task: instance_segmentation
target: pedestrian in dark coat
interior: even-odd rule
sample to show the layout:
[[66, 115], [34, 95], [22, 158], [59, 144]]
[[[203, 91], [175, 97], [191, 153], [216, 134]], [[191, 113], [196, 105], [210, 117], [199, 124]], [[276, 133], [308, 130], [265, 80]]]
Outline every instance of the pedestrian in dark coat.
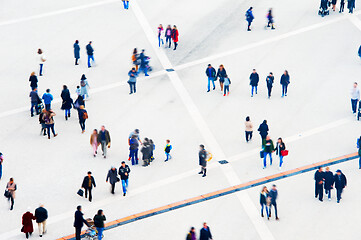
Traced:
[[257, 89], [259, 81], [259, 76], [257, 72], [256, 73], [256, 69], [253, 69], [253, 72], [251, 74], [249, 78], [250, 80], [250, 84], [252, 88], [251, 91], [251, 97], [253, 97], [254, 90], [255, 90], [255, 94], [257, 94]]
[[260, 198], [261, 212], [261, 217], [264, 217], [263, 211], [265, 207], [266, 210], [267, 218], [269, 221], [269, 207], [270, 201], [269, 192], [266, 186], [264, 186], [260, 194]]
[[119, 174], [121, 178], [123, 191], [123, 196], [125, 196], [127, 191], [128, 186], [129, 174], [131, 171], [128, 165], [127, 166], [123, 160], [119, 169]]
[[142, 72], [143, 71], [145, 75], [145, 76], [149, 76], [147, 72], [148, 72], [148, 68], [147, 66], [148, 60], [149, 58], [145, 55], [145, 51], [144, 48], [138, 58], [140, 61], [140, 67], [138, 73]]
[[33, 229], [33, 225], [32, 220], [34, 220], [36, 219], [34, 215], [31, 212], [30, 214], [30, 209], [29, 207], [27, 211], [22, 217], [22, 226], [23, 224], [22, 232], [25, 233], [26, 238], [28, 239], [31, 234], [32, 234], [34, 230]]
[[91, 40], [87, 46], [86, 44], [86, 49], [88, 57], [88, 68], [92, 67], [91, 66], [90, 60], [92, 60], [94, 64], [94, 50], [92, 46], [92, 42]]
[[337, 170], [335, 175], [334, 176], [334, 182], [337, 194], [337, 203], [339, 203], [342, 198], [341, 195], [343, 191], [343, 190], [347, 185], [347, 180], [344, 174], [343, 174], [341, 170]]
[[48, 217], [48, 213], [47, 211], [42, 204], [35, 210], [35, 216], [37, 224], [38, 224], [39, 236], [42, 237], [42, 235], [46, 233], [46, 221]]
[[195, 230], [194, 226], [193, 228], [192, 226], [188, 234], [187, 235], [186, 240], [197, 240]]
[[143, 153], [143, 160], [144, 162], [142, 166], [144, 167], [149, 165], [150, 162], [151, 152], [152, 151], [151, 146], [149, 142], [149, 139], [147, 138], [145, 138], [143, 144], [142, 148], [141, 149], [142, 155]]
[[248, 23], [248, 27], [247, 31], [251, 31], [251, 24], [254, 18], [253, 11], [253, 7], [250, 7], [246, 12], [246, 19]]
[[270, 159], [270, 164], [271, 166], [273, 161], [272, 156], [272, 154], [274, 151], [275, 150], [273, 141], [271, 139], [268, 135], [264, 141], [263, 147], [264, 155], [263, 160], [264, 164], [263, 168], [264, 170], [267, 166], [267, 161], [266, 163], [267, 155], [269, 155]]
[[102, 240], [104, 228], [104, 221], [106, 221], [106, 218], [104, 214], [103, 215], [103, 210], [99, 209], [97, 215], [94, 216], [93, 221], [94, 219], [94, 224], [98, 232], [98, 240]]
[[276, 151], [276, 155], [278, 155], [280, 160], [279, 167], [280, 171], [281, 170], [283, 162], [283, 151], [287, 150], [286, 149], [285, 143], [284, 143], [282, 138], [278, 138], [275, 150]]
[[77, 109], [78, 113], [79, 123], [81, 127], [82, 133], [86, 132], [85, 131], [85, 122], [87, 118], [88, 120], [88, 114], [83, 105], [82, 105]]
[[82, 105], [85, 107], [85, 103], [84, 98], [80, 95], [78, 95], [78, 96], [73, 105], [74, 105], [74, 108], [77, 109]]
[[208, 66], [205, 72], [208, 78], [208, 88], [207, 92], [210, 92], [210, 85], [212, 81], [213, 86], [213, 90], [215, 90], [215, 84], [214, 82], [216, 78], [216, 71], [212, 66], [211, 64], [208, 64]]
[[324, 177], [324, 173], [322, 167], [319, 167], [317, 171], [316, 171], [314, 176], [315, 184], [315, 198], [319, 197], [319, 199], [322, 203], [323, 199], [323, 189]]
[[81, 230], [83, 226], [84, 222], [88, 227], [88, 224], [84, 218], [83, 219], [83, 215], [81, 206], [77, 206], [77, 211], [75, 213], [74, 218], [74, 222], [75, 232], [76, 240], [81, 240]]
[[268, 98], [272, 97], [271, 96], [272, 89], [274, 81], [274, 77], [272, 72], [270, 72], [266, 79], [266, 81], [268, 92]]
[[348, 0], [348, 4], [347, 8], [349, 9], [349, 13], [351, 13], [352, 15], [353, 11], [354, 7], [355, 9], [355, 0]]
[[207, 168], [206, 170], [207, 164], [207, 152], [204, 147], [204, 145], [200, 145], [199, 158], [199, 164], [201, 167], [201, 172], [200, 170], [199, 174], [203, 174], [202, 178], [203, 177], [206, 177]]
[[267, 16], [268, 22], [267, 27], [271, 27], [272, 30], [276, 29], [274, 27], [273, 15], [272, 10], [273, 9], [269, 9]]
[[178, 41], [179, 33], [177, 28], [176, 25], [174, 25], [172, 31], [171, 37], [174, 43], [174, 45], [175, 45], [173, 50], [177, 50], [176, 49], [178, 45]]
[[290, 77], [287, 70], [285, 70], [283, 75], [281, 77], [280, 83], [282, 86], [282, 97], [287, 96], [287, 90], [288, 86], [290, 83]]
[[261, 123], [258, 129], [260, 135], [262, 139], [262, 146], [264, 145], [264, 141], [266, 138], [268, 134], [269, 129], [267, 124], [267, 120], [264, 120], [262, 124]]
[[93, 186], [96, 187], [95, 181], [92, 175], [91, 177], [91, 173], [92, 174], [89, 170], [88, 175], [89, 176], [84, 177], [83, 183], [82, 184], [82, 188], [86, 189], [85, 190], [85, 197], [86, 199], [89, 191], [89, 200], [91, 203], [92, 199], [92, 190]]
[[357, 145], [359, 160], [359, 169], [361, 169], [361, 135], [359, 139], [357, 139]]
[[331, 198], [331, 191], [333, 188], [334, 181], [334, 177], [333, 173], [329, 170], [331, 168], [327, 167], [326, 166], [326, 171], [324, 173], [324, 182], [325, 194], [328, 195], [328, 199], [330, 202]]
[[63, 88], [61, 95], [62, 100], [62, 104], [61, 109], [64, 110], [65, 110], [65, 120], [69, 120], [68, 119], [70, 116], [71, 115], [70, 110], [72, 108], [73, 100], [71, 97], [70, 92], [66, 85], [64, 85]]
[[271, 217], [271, 210], [272, 206], [274, 207], [275, 211], [275, 219], [278, 220], [279, 220], [277, 209], [277, 203], [278, 191], [275, 184], [274, 186], [273, 184], [271, 191], [269, 192], [270, 202], [269, 213], [269, 217]]
[[79, 65], [78, 62], [78, 61], [80, 58], [80, 49], [79, 42], [80, 41], [76, 40], [73, 46], [74, 50], [75, 64], [75, 65]]
[[41, 100], [37, 92], [37, 89], [36, 88], [34, 89], [30, 92], [29, 96], [31, 100], [31, 107], [30, 111], [31, 113], [31, 117], [35, 116], [34, 115], [34, 111], [35, 109], [35, 114], [39, 114], [39, 108], [38, 106], [40, 101], [41, 103]]
[[116, 176], [118, 176], [117, 170], [116, 168], [112, 166], [110, 170], [109, 170], [107, 175], [106, 182], [108, 182], [108, 179], [111, 185], [111, 193], [114, 194], [115, 186], [115, 185], [118, 181], [120, 179]]
[[223, 92], [223, 88], [225, 79], [227, 76], [226, 70], [225, 69], [223, 65], [220, 65], [218, 70], [217, 72], [216, 79], [219, 78], [219, 80], [222, 93]]
[[169, 41], [169, 46], [167, 47], [171, 48], [171, 44], [172, 40], [171, 42], [172, 33], [172, 29], [170, 25], [168, 25], [165, 31], [166, 44], [166, 46]]
[[210, 229], [207, 225], [206, 221], [204, 224], [203, 222], [203, 227], [200, 231], [200, 236], [199, 240], [211, 240], [213, 239], [212, 236]]
[[32, 72], [29, 79], [30, 85], [30, 86], [32, 90], [37, 89], [38, 85], [38, 80], [36, 75], [35, 72]]

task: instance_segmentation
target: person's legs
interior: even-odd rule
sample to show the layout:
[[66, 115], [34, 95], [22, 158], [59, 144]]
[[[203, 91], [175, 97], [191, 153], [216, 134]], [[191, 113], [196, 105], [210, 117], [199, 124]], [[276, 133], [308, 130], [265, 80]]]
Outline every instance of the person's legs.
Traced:
[[338, 203], [341, 199], [342, 189], [336, 189], [337, 193], [337, 201]]
[[[361, 169], [361, 155], [359, 158], [359, 169]], [[1, 179], [1, 175], [0, 177]]]
[[2, 177], [2, 164], [0, 164], [0, 180]]
[[256, 87], [252, 86], [251, 89], [251, 95], [253, 98], [254, 88]]
[[329, 189], [328, 192], [328, 199], [331, 199], [331, 189]]
[[356, 114], [357, 106], [357, 101], [359, 100], [355, 99], [351, 99], [352, 110], [354, 114], [355, 112]]
[[247, 143], [249, 140], [249, 132], [247, 131], [245, 131], [246, 141]]
[[126, 1], [127, 5], [127, 9], [129, 9], [129, 1]]
[[85, 198], [89, 197], [88, 196], [88, 190], [89, 189], [85, 188]]
[[101, 141], [101, 145], [103, 154], [103, 156], [106, 156], [106, 152], [107, 146], [106, 145], [106, 141]]
[[10, 199], [11, 205], [10, 210], [13, 210], [14, 203], [14, 199], [12, 195], [13, 194], [10, 195]]
[[123, 194], [125, 194], [127, 190], [127, 185], [126, 181], [128, 180], [122, 180], [121, 179], [122, 183]]
[[272, 97], [271, 96], [271, 89], [273, 89], [269, 86], [267, 86], [268, 90], [268, 98]]
[[129, 84], [130, 90], [130, 94], [132, 94], [133, 93], [132, 84], [131, 82], [127, 83]]
[[46, 221], [45, 219], [42, 223], [43, 230], [43, 234], [45, 234], [47, 230], [46, 227]]
[[319, 200], [322, 201], [323, 199], [323, 185], [318, 184], [320, 185], [318, 185], [319, 191]]
[[176, 50], [178, 44], [179, 43], [175, 42], [174, 43], [175, 46], [173, 50]]
[[97, 146], [98, 148], [97, 143], [92, 143], [93, 153], [94, 156], [96, 156], [97, 152]]
[[264, 206], [266, 205], [262, 204], [261, 205], [261, 216], [263, 217], [264, 216], [263, 214]]
[[25, 234], [27, 240], [29, 237], [29, 233], [27, 232]]
[[50, 131], [51, 125], [50, 124], [46, 124], [47, 133], [49, 140], [50, 138]]
[[208, 77], [208, 89], [207, 87], [209, 93], [210, 90], [210, 87], [211, 77]]
[[285, 85], [282, 85], [282, 97], [284, 97], [285, 93]]
[[41, 226], [42, 228], [42, 223], [38, 223], [38, 231], [40, 236], [42, 236], [43, 230], [42, 232]]
[[[50, 127], [54, 137], [56, 136], [56, 134], [54, 128], [54, 123], [50, 125]], [[49, 134], [50, 136], [50, 133]]]
[[133, 90], [135, 94], [136, 92], [136, 83], [133, 83]]
[[115, 183], [111, 184], [111, 193], [114, 194], [115, 187]]
[[30, 112], [31, 110], [31, 115], [33, 118], [34, 114], [34, 109], [35, 107], [35, 111], [36, 113], [36, 109], [37, 103], [35, 103], [31, 102], [31, 107]]
[[275, 218], [278, 219], [277, 206], [276, 202], [272, 203], [273, 207], [274, 205], [275, 213]]
[[281, 153], [279, 153], [280, 162], [279, 166], [281, 169], [283, 162], [283, 155], [282, 157]]
[[76, 228], [78, 227], [75, 228], [76, 232], [75, 230], [76, 240], [81, 240], [81, 236], [80, 238], [81, 232], [81, 228]]
[[42, 76], [43, 68], [43, 64], [40, 64], [40, 67], [39, 76]]
[[92, 189], [88, 189], [89, 193], [89, 200], [91, 203], [92, 199]]
[[102, 236], [104, 228], [96, 228], [98, 232], [98, 240], [102, 240]]
[[158, 44], [160, 48], [161, 42], [161, 38], [162, 37], [158, 36]]
[[268, 167], [267, 166], [267, 161], [266, 163], [267, 155], [269, 153], [264, 152], [264, 160], [263, 158], [264, 162], [263, 160], [264, 164], [264, 168]]
[[250, 140], [252, 140], [253, 135], [253, 131], [250, 131], [249, 134], [250, 134], [249, 139]]
[[78, 58], [75, 58], [75, 65], [78, 65]]
[[273, 161], [272, 157], [272, 153], [268, 153], [270, 157], [270, 164], [271, 166]]
[[315, 198], [319, 197], [318, 196], [318, 185], [316, 181], [315, 183]]
[[88, 55], [88, 63], [87, 61], [88, 65], [88, 69], [89, 68], [91, 67], [90, 63], [91, 55]]
[[136, 149], [135, 152], [135, 164], [138, 165], [138, 159], [139, 161], [138, 156], [138, 149]]

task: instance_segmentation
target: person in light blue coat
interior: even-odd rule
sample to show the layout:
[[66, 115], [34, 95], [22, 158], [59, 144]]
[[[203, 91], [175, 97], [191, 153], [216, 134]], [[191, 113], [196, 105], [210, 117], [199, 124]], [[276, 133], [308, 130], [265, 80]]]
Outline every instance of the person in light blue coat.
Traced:
[[229, 95], [229, 87], [231, 83], [231, 82], [227, 75], [226, 76], [224, 79], [224, 96]]
[[83, 98], [84, 100], [89, 98], [88, 89], [89, 88], [91, 87], [89, 85], [86, 77], [84, 73], [81, 78], [80, 85], [81, 89], [80, 87], [80, 94]]
[[79, 42], [80, 41], [76, 40], [73, 46], [74, 48], [74, 49], [75, 65], [79, 65], [78, 62], [78, 61], [80, 58], [80, 49]]
[[130, 87], [130, 91], [129, 95], [130, 94], [136, 93], [136, 82], [138, 75], [138, 74], [135, 68], [133, 67], [129, 72], [128, 74], [129, 78], [128, 83]]

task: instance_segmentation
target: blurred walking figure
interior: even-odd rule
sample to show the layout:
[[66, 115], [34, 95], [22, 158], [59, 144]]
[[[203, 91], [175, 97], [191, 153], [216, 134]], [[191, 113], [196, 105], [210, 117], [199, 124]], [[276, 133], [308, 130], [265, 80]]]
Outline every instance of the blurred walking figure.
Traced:
[[153, 162], [155, 158], [154, 157], [155, 144], [154, 143], [152, 139], [149, 139], [149, 142], [151, 147], [151, 151], [150, 162]]
[[106, 158], [107, 154], [107, 148], [110, 148], [111, 140], [110, 135], [108, 130], [106, 130], [104, 124], [102, 127], [101, 125], [101, 130], [99, 132], [98, 136], [98, 140], [97, 140], [101, 145], [102, 150], [104, 158]]
[[165, 31], [166, 45], [168, 44], [168, 47], [171, 48], [171, 44], [172, 30], [170, 25], [168, 25]]
[[349, 9], [349, 13], [351, 13], [352, 15], [353, 11], [354, 7], [355, 9], [355, 0], [348, 0], [348, 4], [347, 8]]
[[317, 198], [317, 196], [322, 203], [323, 200], [323, 189], [324, 177], [324, 173], [322, 167], [319, 167], [317, 171], [316, 171], [314, 176], [315, 184], [315, 198]]
[[269, 217], [271, 217], [271, 210], [272, 206], [274, 207], [275, 211], [275, 219], [278, 220], [279, 220], [278, 216], [277, 207], [277, 203], [278, 191], [275, 184], [274, 186], [273, 184], [271, 191], [269, 192], [270, 202], [269, 213]]
[[211, 232], [209, 227], [208, 227], [206, 222], [203, 223], [203, 227], [200, 231], [200, 236], [199, 240], [211, 240], [213, 239], [212, 236]]
[[166, 141], [165, 151], [164, 149], [166, 157], [165, 163], [166, 162], [171, 159], [172, 159], [172, 157], [170, 153], [172, 149], [172, 144], [171, 146], [170, 141], [169, 139], [167, 140]]
[[212, 81], [213, 86], [213, 90], [215, 90], [215, 85], [214, 81], [216, 80], [216, 71], [212, 66], [211, 64], [208, 64], [208, 66], [205, 72], [208, 78], [208, 88], [207, 92], [210, 92], [210, 85]]
[[100, 142], [98, 142], [98, 133], [97, 129], [94, 129], [92, 134], [91, 135], [90, 139], [90, 143], [92, 147], [93, 151], [93, 156], [96, 157], [98, 147], [100, 144]]
[[79, 42], [80, 41], [76, 40], [73, 46], [74, 50], [75, 65], [79, 65], [78, 62], [78, 61], [80, 58], [80, 49]]
[[282, 86], [282, 97], [287, 96], [287, 90], [288, 86], [290, 83], [290, 77], [287, 70], [285, 70], [283, 75], [281, 76], [280, 83]]
[[0, 151], [0, 181], [2, 177], [2, 166], [4, 161], [4, 157], [2, 153]]
[[93, 201], [92, 200], [92, 190], [93, 186], [96, 187], [96, 184], [94, 178], [91, 174], [93, 174], [89, 171], [88, 170], [87, 176], [85, 176], [83, 180], [82, 187], [83, 188], [85, 189], [85, 198], [87, 198], [89, 192], [89, 202]]
[[26, 213], [22, 215], [22, 223], [23, 227], [22, 228], [22, 232], [25, 233], [26, 239], [28, 239], [32, 234], [34, 230], [33, 229], [33, 225], [32, 221], [36, 219], [34, 215], [31, 213], [30, 212], [30, 208], [28, 208]]
[[152, 150], [150, 145], [149, 140], [148, 138], [145, 138], [142, 146], [141, 151], [143, 155], [143, 165], [141, 166], [145, 167], [149, 165], [150, 164], [151, 150]]
[[224, 79], [224, 96], [228, 96], [229, 94], [229, 88], [231, 84], [231, 81], [227, 75], [226, 76]]
[[162, 25], [161, 23], [158, 27], [158, 44], [160, 48], [162, 44], [163, 45], [164, 45], [163, 36], [164, 30]]
[[344, 11], [345, 0], [341, 0], [340, 3], [340, 8], [339, 13], [345, 12]]
[[70, 109], [72, 108], [73, 100], [71, 97], [70, 91], [66, 85], [63, 85], [63, 89], [61, 95], [62, 100], [62, 104], [61, 109], [64, 110], [65, 110], [65, 120], [69, 120], [67, 119], [70, 118], [71, 114]]
[[271, 27], [272, 30], [276, 29], [274, 27], [274, 23], [272, 9], [273, 8], [269, 9], [267, 16], [268, 21], [267, 26], [267, 27]]
[[77, 211], [75, 213], [74, 217], [74, 221], [75, 233], [76, 240], [81, 240], [81, 229], [82, 229], [84, 222], [88, 227], [88, 225], [87, 221], [83, 218], [82, 208], [79, 204], [79, 206], [77, 206]]
[[30, 86], [32, 90], [37, 89], [38, 87], [38, 79], [35, 73], [36, 72], [32, 72], [29, 78]]
[[254, 94], [254, 90], [255, 90], [255, 94], [257, 94], [257, 89], [259, 81], [259, 76], [257, 72], [256, 73], [256, 69], [253, 69], [253, 71], [250, 76], [249, 79], [250, 79], [251, 91], [251, 96], [252, 98]]
[[77, 109], [78, 113], [79, 123], [83, 134], [85, 131], [85, 123], [88, 118], [88, 114], [83, 105], [82, 105]]
[[130, 133], [128, 139], [128, 143], [130, 146], [130, 141], [133, 135], [134, 136], [135, 136], [138, 141], [142, 144], [142, 140], [141, 142], [140, 137], [139, 135], [140, 131], [139, 129], [136, 129]]
[[325, 194], [328, 195], [328, 200], [331, 201], [331, 191], [333, 188], [334, 180], [334, 176], [332, 172], [331, 172], [329, 167], [326, 167], [326, 171], [324, 173], [324, 182]]
[[128, 83], [130, 87], [130, 91], [129, 95], [130, 94], [136, 93], [136, 83], [138, 74], [135, 68], [133, 67], [128, 73], [129, 78]]
[[357, 82], [354, 82], [353, 87], [351, 90], [351, 100], [352, 110], [353, 114], [356, 114], [357, 106], [358, 101], [359, 103], [360, 97], [360, 90], [359, 90]]
[[89, 85], [86, 77], [83, 73], [80, 81], [80, 85], [81, 89], [80, 90], [80, 95], [84, 98], [82, 99], [87, 100], [89, 97], [88, 90], [90, 87]]
[[121, 178], [123, 191], [123, 196], [125, 196], [127, 191], [128, 186], [129, 174], [131, 170], [130, 169], [128, 165], [127, 166], [123, 160], [119, 169], [119, 174]]
[[179, 33], [177, 28], [176, 25], [174, 25], [172, 30], [172, 34], [171, 36], [174, 43], [174, 49], [172, 50], [176, 50], [176, 49], [178, 45], [178, 41]]
[[50, 89], [46, 89], [46, 92], [43, 94], [42, 99], [44, 100], [45, 108], [47, 111], [51, 110], [51, 103], [53, 99], [53, 95], [51, 94], [50, 93]]
[[100, 209], [94, 217], [93, 219], [94, 223], [95, 226], [98, 232], [97, 237], [98, 235], [98, 240], [102, 240], [103, 236], [104, 227], [104, 223], [106, 220], [106, 218], [104, 214], [103, 215], [103, 210]]
[[147, 64], [148, 58], [145, 54], [145, 50], [143, 49], [138, 59], [140, 59], [140, 67], [138, 73], [142, 72], [143, 71], [145, 75], [145, 76], [149, 76], [147, 72], [148, 71]]
[[46, 221], [48, 217], [48, 213], [46, 209], [45, 210], [44, 205], [40, 204], [40, 205], [35, 211], [35, 215], [36, 221], [38, 225], [39, 236], [41, 237], [47, 232], [46, 227]]
[[197, 240], [195, 230], [194, 226], [193, 228], [192, 226], [188, 234], [187, 235], [186, 240]]
[[38, 55], [40, 68], [39, 72], [39, 76], [43, 76], [43, 71], [44, 65], [46, 61], [46, 58], [44, 54], [43, 53], [42, 49], [38, 49], [37, 54], [38, 52], [39, 57]]
[[125, 10], [129, 9], [129, 1], [127, 0], [121, 0], [123, 1], [124, 9], [127, 9]]
[[253, 11], [253, 7], [250, 7], [246, 12], [245, 17], [246, 15], [246, 20], [248, 23], [248, 27], [247, 31], [251, 31], [251, 25], [254, 19]]
[[10, 206], [10, 210], [13, 210], [14, 203], [15, 197], [15, 191], [17, 190], [17, 186], [16, 183], [15, 183], [13, 178], [10, 178], [10, 179], [6, 186], [6, 191], [8, 191], [8, 197], [7, 197], [11, 204]]
[[223, 65], [220, 65], [218, 70], [217, 72], [216, 79], [219, 78], [219, 80], [222, 93], [223, 91], [224, 83], [225, 79], [227, 76], [226, 70], [225, 69]]
[[270, 72], [266, 79], [266, 81], [268, 92], [268, 98], [272, 97], [271, 96], [272, 89], [274, 81], [274, 77], [272, 72]]
[[134, 65], [137, 72], [138, 72], [138, 68], [140, 63], [140, 60], [137, 58], [139, 58], [137, 50], [137, 48], [134, 48], [132, 56], [132, 60], [133, 64]]
[[332, 7], [333, 11], [335, 11], [337, 2], [337, 0], [332, 0], [331, 3], [332, 3]]
[[260, 135], [262, 140], [262, 146], [264, 146], [264, 142], [268, 134], [269, 128], [267, 124], [267, 120], [264, 120], [260, 125], [258, 129]]
[[359, 159], [359, 169], [361, 169], [361, 135], [359, 139], [357, 139], [357, 144]]
[[138, 153], [139, 145], [138, 140], [136, 135], [132, 135], [130, 140], [129, 141], [129, 146], [130, 144], [129, 151], [130, 151], [129, 158], [128, 160], [132, 162], [132, 165], [138, 165]]
[[264, 186], [260, 194], [260, 198], [261, 212], [261, 217], [264, 217], [264, 208], [265, 208], [267, 216], [268, 221], [269, 219], [269, 209], [270, 201], [269, 192], [266, 186]]
[[272, 154], [274, 151], [275, 150], [273, 141], [271, 140], [270, 136], [267, 136], [264, 142], [264, 148], [263, 146], [264, 156], [264, 165], [263, 169], [265, 169], [267, 166], [267, 155], [269, 155], [270, 159], [270, 164], [271, 166], [273, 161], [272, 156]]
[[92, 42], [91, 40], [87, 46], [86, 44], [86, 50], [88, 57], [88, 68], [90, 68], [92, 66], [90, 62], [91, 59], [94, 65], [94, 50], [92, 46]]
[[345, 176], [342, 172], [341, 170], [337, 170], [335, 175], [334, 176], [334, 182], [336, 190], [337, 196], [337, 203], [339, 203], [342, 198], [341, 196], [344, 188], [347, 186], [347, 180]]
[[282, 138], [278, 138], [275, 150], [276, 150], [276, 155], [278, 155], [280, 160], [279, 167], [280, 171], [281, 170], [283, 162], [283, 157], [284, 159], [286, 147], [284, 142], [283, 142]]
[[253, 132], [253, 123], [251, 121], [249, 116], [246, 117], [245, 128], [245, 132], [246, 142], [248, 142], [252, 140]]
[[39, 116], [39, 124], [41, 124], [41, 130], [40, 135], [46, 136], [47, 133], [46, 132], [47, 127], [46, 126], [44, 118], [45, 112], [46, 114], [46, 109], [43, 109]]
[[34, 111], [35, 109], [35, 114], [38, 114], [38, 106], [40, 101], [41, 103], [41, 100], [37, 92], [37, 89], [36, 88], [34, 89], [30, 92], [29, 96], [31, 100], [31, 107], [30, 111], [31, 113], [31, 117], [35, 116], [34, 115]]
[[109, 181], [111, 185], [111, 193], [114, 194], [115, 192], [114, 193], [115, 187], [115, 185], [118, 181], [119, 180], [117, 170], [113, 165], [110, 170], [109, 170], [107, 175], [106, 182], [108, 182]]
[[200, 145], [199, 158], [199, 164], [201, 167], [201, 171], [197, 174], [203, 174], [202, 177], [206, 177], [207, 168], [206, 170], [207, 164], [207, 151], [205, 149], [204, 145]]
[[51, 110], [44, 112], [43, 119], [45, 123], [47, 131], [48, 137], [49, 140], [50, 138], [50, 129], [52, 132], [54, 137], [56, 137], [58, 134], [55, 133], [54, 126], [54, 118], [52, 117], [56, 116], [55, 112], [54, 112]]

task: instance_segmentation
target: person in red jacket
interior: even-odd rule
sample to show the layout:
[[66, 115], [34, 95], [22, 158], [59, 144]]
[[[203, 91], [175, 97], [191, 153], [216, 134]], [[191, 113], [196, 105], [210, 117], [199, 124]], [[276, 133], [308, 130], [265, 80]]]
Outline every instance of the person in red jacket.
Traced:
[[176, 25], [174, 25], [172, 31], [171, 37], [173, 41], [175, 46], [173, 50], [176, 50], [178, 43], [178, 37], [179, 35]]
[[26, 213], [22, 215], [22, 226], [23, 224], [22, 232], [24, 232], [27, 239], [30, 237], [33, 232], [33, 225], [32, 220], [34, 220], [36, 219], [34, 215], [31, 213], [30, 212], [30, 208], [28, 208]]

